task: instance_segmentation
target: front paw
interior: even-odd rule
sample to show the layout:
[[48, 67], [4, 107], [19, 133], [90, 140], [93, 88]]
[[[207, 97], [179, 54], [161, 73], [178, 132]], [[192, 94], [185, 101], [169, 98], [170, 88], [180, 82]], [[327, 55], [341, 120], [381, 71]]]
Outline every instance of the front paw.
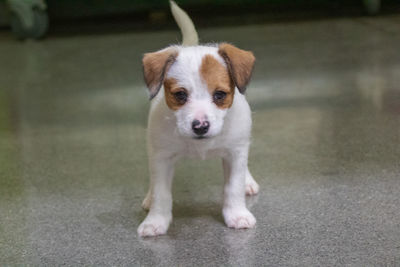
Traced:
[[245, 208], [242, 209], [226, 208], [224, 209], [223, 210], [223, 214], [226, 225], [231, 228], [240, 229], [252, 228], [256, 225], [256, 220], [252, 213]]
[[146, 218], [140, 225], [137, 230], [139, 236], [144, 237], [163, 235], [167, 232], [169, 225], [172, 219], [172, 215], [167, 216], [156, 214], [158, 215], [149, 214]]

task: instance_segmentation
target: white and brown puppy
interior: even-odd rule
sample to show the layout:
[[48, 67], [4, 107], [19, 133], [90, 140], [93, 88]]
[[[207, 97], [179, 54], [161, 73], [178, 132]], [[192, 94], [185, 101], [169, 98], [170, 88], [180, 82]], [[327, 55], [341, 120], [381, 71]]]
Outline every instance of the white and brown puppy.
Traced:
[[145, 54], [143, 59], [144, 77], [152, 98], [148, 126], [148, 147], [150, 174], [150, 189], [142, 204], [143, 208], [151, 210], [138, 229], [139, 236], [152, 236], [165, 234], [172, 219], [172, 202], [171, 187], [174, 174], [174, 164], [180, 157], [197, 157], [203, 159], [207, 157], [221, 157], [225, 177], [223, 215], [226, 225], [233, 228], [252, 228], [257, 221], [246, 207], [245, 194], [252, 195], [258, 192], [259, 187], [248, 170], [248, 156], [251, 128], [251, 114], [249, 106], [243, 94], [250, 79], [255, 59], [251, 52], [242, 50], [226, 43], [207, 45], [198, 45], [197, 34], [192, 22], [185, 12], [171, 1], [171, 9], [183, 36], [183, 46], [171, 46], [157, 52]]

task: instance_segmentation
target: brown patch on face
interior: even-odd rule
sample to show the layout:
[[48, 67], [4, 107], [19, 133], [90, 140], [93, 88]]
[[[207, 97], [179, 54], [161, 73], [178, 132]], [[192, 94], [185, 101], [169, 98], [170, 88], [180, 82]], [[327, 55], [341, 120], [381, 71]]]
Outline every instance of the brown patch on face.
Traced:
[[187, 90], [179, 86], [176, 79], [172, 78], [166, 78], [164, 82], [165, 97], [166, 103], [170, 109], [174, 110], [178, 110], [181, 107], [187, 102], [185, 101], [181, 101], [177, 98], [175, 94], [179, 92], [184, 92], [187, 94]]
[[[234, 93], [234, 85], [229, 75], [228, 71], [216, 58], [211, 55], [205, 55], [202, 61], [200, 68], [200, 74], [203, 79], [206, 83], [209, 91], [212, 97], [214, 102], [219, 108], [224, 109], [231, 107], [233, 101]], [[221, 91], [226, 94], [224, 99], [220, 100], [215, 100], [214, 95], [216, 91]]]
[[219, 44], [219, 53], [223, 58], [228, 66], [229, 72], [236, 86], [242, 94], [245, 92], [247, 84], [249, 83], [251, 76], [255, 60], [255, 58], [252, 52], [243, 50], [236, 47], [232, 45], [225, 43]]
[[142, 61], [143, 65], [144, 78], [147, 86], [148, 86], [150, 93], [150, 98], [153, 98], [158, 92], [162, 84], [165, 75], [169, 68], [175, 60], [178, 54], [176, 50], [172, 48], [171, 48], [157, 52], [149, 53], [145, 54]]

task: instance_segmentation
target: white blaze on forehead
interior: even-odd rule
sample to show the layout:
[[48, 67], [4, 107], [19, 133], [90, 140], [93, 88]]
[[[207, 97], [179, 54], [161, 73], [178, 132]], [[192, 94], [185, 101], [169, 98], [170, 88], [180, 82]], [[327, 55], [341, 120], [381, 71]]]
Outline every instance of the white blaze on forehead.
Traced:
[[225, 62], [218, 53], [218, 48], [211, 46], [194, 46], [192, 47], [184, 47], [180, 48], [179, 53], [174, 64], [170, 68], [167, 74], [167, 77], [175, 78], [180, 86], [184, 87], [191, 95], [191, 99], [199, 99], [210, 96], [207, 90], [207, 86], [203, 80], [200, 74], [200, 69], [203, 59], [205, 55], [212, 55], [217, 60], [225, 67]]
[[207, 99], [201, 99], [203, 100], [194, 101], [190, 102], [188, 108], [189, 108], [193, 111], [191, 112], [193, 115], [193, 119], [198, 119], [196, 120], [202, 121], [209, 117], [212, 117], [213, 111], [213, 107], [211, 101]]

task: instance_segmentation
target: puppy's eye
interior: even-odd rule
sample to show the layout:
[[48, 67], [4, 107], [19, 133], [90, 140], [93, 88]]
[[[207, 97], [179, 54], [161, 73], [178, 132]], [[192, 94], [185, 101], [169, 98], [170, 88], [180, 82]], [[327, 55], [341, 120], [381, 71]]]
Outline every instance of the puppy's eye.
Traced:
[[180, 104], [184, 104], [187, 100], [188, 96], [186, 92], [184, 91], [178, 91], [173, 94], [175, 98]]
[[223, 91], [217, 90], [219, 91], [215, 91], [214, 95], [213, 93], [213, 98], [215, 102], [219, 102], [223, 101], [226, 97], [227, 93]]

